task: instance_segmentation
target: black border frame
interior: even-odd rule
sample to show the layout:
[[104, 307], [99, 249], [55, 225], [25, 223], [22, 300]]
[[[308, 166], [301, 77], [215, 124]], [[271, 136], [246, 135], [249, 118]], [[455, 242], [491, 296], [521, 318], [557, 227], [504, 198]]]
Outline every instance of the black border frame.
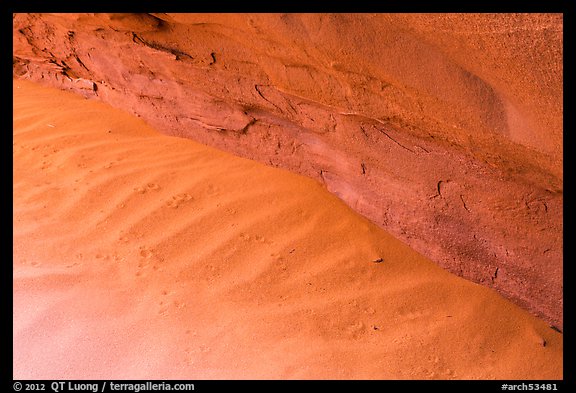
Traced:
[[[396, 1], [390, 4], [376, 3], [372, 1], [347, 3], [334, 1], [327, 5], [316, 3], [289, 3], [269, 2], [265, 4], [249, 4], [245, 2], [233, 2], [224, 1], [187, 4], [183, 1], [166, 0], [159, 4], [151, 4], [145, 1], [134, 3], [125, 2], [89, 4], [77, 2], [29, 0], [25, 1], [5, 0], [0, 4], [3, 33], [5, 43], [12, 34], [12, 13], [37, 12], [140, 12], [155, 10], [166, 12], [365, 12], [429, 12], [433, 13], [474, 12], [490, 13], [521, 12], [543, 12], [562, 13], [564, 18], [564, 196], [564, 262], [567, 255], [571, 255], [570, 227], [568, 218], [573, 208], [569, 202], [573, 196], [570, 168], [574, 168], [573, 157], [566, 148], [573, 147], [571, 135], [576, 129], [574, 110], [574, 94], [576, 88], [573, 70], [576, 70], [574, 59], [576, 32], [574, 28], [575, 0], [526, 1], [516, 0], [503, 0], [491, 3], [487, 1], [473, 4], [464, 1], [444, 0], [425, 2]], [[189, 381], [195, 383], [195, 390], [203, 391], [207, 389], [272, 389], [280, 387], [280, 383], [289, 388], [306, 387], [314, 389], [370, 389], [378, 387], [404, 389], [462, 391], [462, 389], [477, 388], [487, 391], [502, 391], [502, 384], [556, 383], [559, 391], [571, 386], [576, 389], [575, 373], [576, 369], [575, 358], [576, 346], [574, 338], [576, 303], [573, 280], [576, 276], [573, 262], [564, 263], [564, 379], [560, 381], [419, 381], [255, 381]], [[0, 106], [7, 112], [11, 109], [13, 100], [11, 91], [13, 87], [12, 72], [8, 65], [10, 55], [12, 51], [12, 40], [9, 45], [2, 45], [2, 52], [6, 58], [1, 62], [3, 79], [2, 86], [3, 103], [10, 102], [10, 109], [5, 105]], [[13, 301], [12, 264], [3, 263], [4, 272], [0, 275], [3, 281], [3, 293], [0, 297], [4, 316], [13, 314]], [[10, 391], [16, 391], [14, 386], [17, 381], [13, 379], [13, 345], [1, 352], [11, 357], [3, 363], [11, 365], [2, 372], [5, 387]], [[13, 157], [10, 151], [11, 139], [6, 138], [1, 146], [7, 151], [1, 157]], [[8, 135], [8, 120], [13, 118], [7, 113], [2, 117], [4, 134]], [[5, 321], [4, 326], [8, 330], [4, 337], [13, 337], [13, 324]], [[7, 172], [12, 166], [12, 159], [1, 166]], [[13, 250], [7, 239], [3, 250]], [[47, 392], [52, 381], [33, 381], [46, 384]], [[139, 383], [144, 381], [121, 381]], [[8, 198], [12, 203], [12, 194]], [[170, 381], [174, 383], [186, 381]], [[13, 177], [7, 173], [6, 177]]]

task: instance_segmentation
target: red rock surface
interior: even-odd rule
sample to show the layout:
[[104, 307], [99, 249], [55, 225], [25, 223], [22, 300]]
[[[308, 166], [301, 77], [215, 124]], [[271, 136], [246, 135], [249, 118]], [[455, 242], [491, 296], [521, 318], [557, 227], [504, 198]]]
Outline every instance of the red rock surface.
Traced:
[[341, 14], [336, 15], [146, 14], [14, 14], [14, 76], [39, 82], [103, 101], [136, 114], [165, 134], [190, 138], [236, 154], [312, 177], [356, 210], [447, 270], [492, 288], [556, 326], [562, 328], [562, 198], [562, 15], [470, 14], [463, 15]]

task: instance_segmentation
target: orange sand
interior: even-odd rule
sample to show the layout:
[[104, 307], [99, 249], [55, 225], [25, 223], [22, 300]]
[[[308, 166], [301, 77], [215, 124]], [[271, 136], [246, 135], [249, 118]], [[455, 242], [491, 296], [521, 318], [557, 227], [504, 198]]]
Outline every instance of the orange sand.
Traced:
[[490, 290], [448, 273], [354, 212], [312, 180], [208, 148], [190, 140], [160, 135], [140, 120], [96, 102], [22, 81], [14, 81], [14, 379], [74, 379], [95, 378], [132, 379], [290, 379], [295, 378], [366, 379], [562, 379], [562, 335]]

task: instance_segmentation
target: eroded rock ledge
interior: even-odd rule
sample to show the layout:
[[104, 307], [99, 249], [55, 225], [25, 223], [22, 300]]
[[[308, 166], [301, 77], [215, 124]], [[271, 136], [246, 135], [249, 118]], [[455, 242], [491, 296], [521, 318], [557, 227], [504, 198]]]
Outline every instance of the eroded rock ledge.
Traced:
[[562, 329], [562, 189], [562, 15], [476, 15], [266, 14], [250, 15], [120, 14], [14, 14], [14, 76], [70, 90], [132, 112], [166, 134], [190, 138], [253, 159], [315, 178], [351, 207], [450, 271], [494, 289], [557, 327]]

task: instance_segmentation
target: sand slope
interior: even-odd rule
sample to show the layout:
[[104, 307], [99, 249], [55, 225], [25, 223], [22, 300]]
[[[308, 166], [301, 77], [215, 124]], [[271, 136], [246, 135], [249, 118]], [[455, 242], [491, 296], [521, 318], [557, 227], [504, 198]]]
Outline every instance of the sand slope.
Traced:
[[402, 379], [521, 378], [544, 379], [562, 377], [562, 335], [488, 289], [449, 274], [352, 211], [313, 180], [223, 153], [188, 140], [160, 135], [140, 120], [99, 103], [21, 81], [14, 81], [14, 378], [118, 378], [258, 378], [386, 378]]

